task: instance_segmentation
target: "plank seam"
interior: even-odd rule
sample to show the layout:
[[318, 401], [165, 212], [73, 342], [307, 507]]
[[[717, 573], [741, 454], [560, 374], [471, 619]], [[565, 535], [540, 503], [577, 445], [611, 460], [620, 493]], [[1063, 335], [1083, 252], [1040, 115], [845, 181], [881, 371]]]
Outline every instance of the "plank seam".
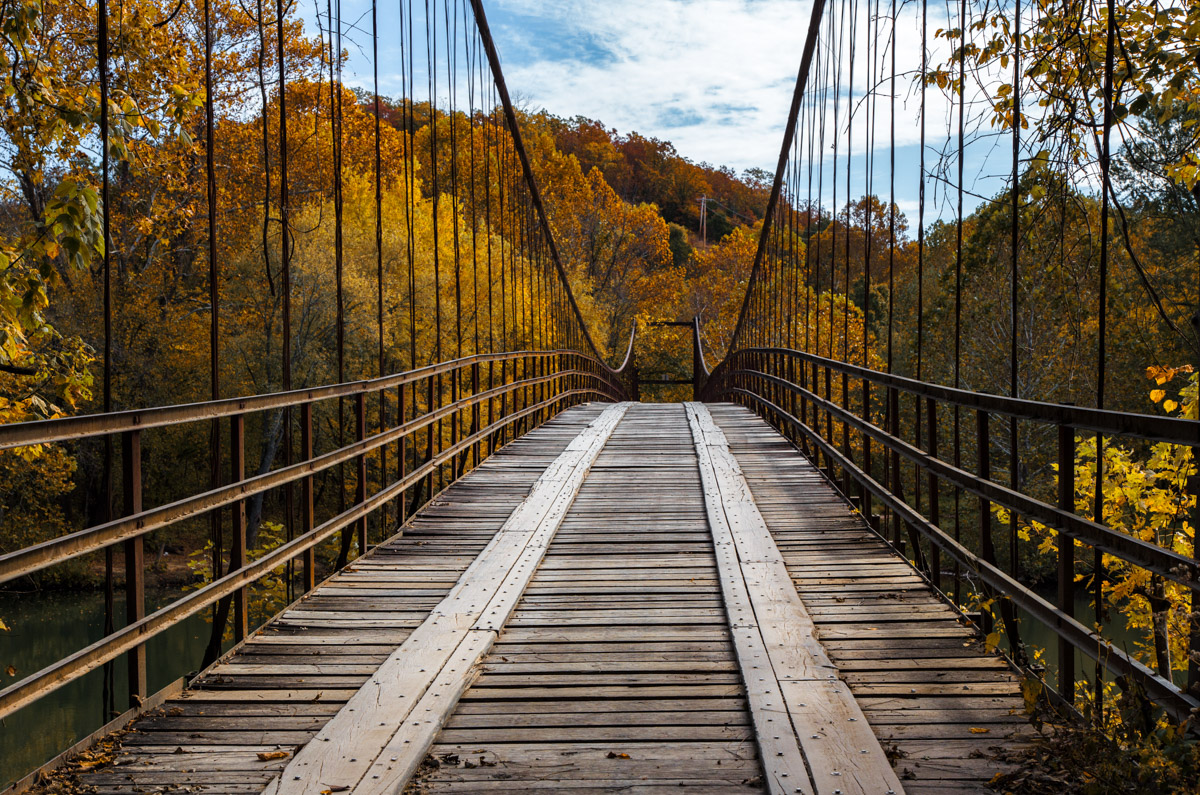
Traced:
[[[768, 784], [773, 792], [812, 792], [833, 795], [860, 793], [903, 793], [903, 789], [882, 748], [855, 699], [815, 637], [815, 627], [786, 570], [781, 555], [752, 496], [748, 484], [723, 434], [703, 404], [687, 403], [687, 409], [694, 440], [725, 599]], [[773, 716], [785, 715], [792, 732], [776, 734]], [[754, 621], [749, 625], [744, 615], [748, 601]], [[798, 784], [802, 764], [804, 783]], [[798, 666], [805, 675], [792, 673]]]
[[[402, 788], [422, 760], [436, 732], [478, 670], [478, 664], [507, 619], [562, 522], [584, 478], [629, 406], [625, 402], [606, 408], [544, 471], [523, 501], [466, 570], [449, 593], [344, 706], [265, 788], [264, 795], [300, 795], [335, 787], [352, 787], [355, 792], [396, 792]], [[408, 720], [420, 709], [428, 710], [429, 720]], [[413, 736], [398, 739], [407, 727]]]

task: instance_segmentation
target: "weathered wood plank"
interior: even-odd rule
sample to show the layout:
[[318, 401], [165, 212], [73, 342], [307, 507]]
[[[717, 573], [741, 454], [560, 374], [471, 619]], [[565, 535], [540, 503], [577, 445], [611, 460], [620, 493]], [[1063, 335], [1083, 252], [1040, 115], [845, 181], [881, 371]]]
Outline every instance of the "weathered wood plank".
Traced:
[[904, 791], [881, 746], [845, 683], [838, 679], [834, 667], [816, 637], [815, 626], [793, 586], [776, 545], [722, 433], [703, 404], [688, 403], [687, 410], [697, 452], [709, 521], [718, 551], [718, 559], [730, 622], [735, 626], [734, 637], [766, 772], [766, 781], [772, 792], [862, 793], [899, 792]]
[[[335, 786], [348, 786], [362, 792], [393, 791], [409, 778], [459, 697], [478, 670], [476, 665], [508, 617], [562, 521], [588, 471], [629, 406], [620, 404], [609, 408], [571, 442], [538, 479], [526, 500], [513, 513], [433, 612], [388, 659], [313, 740], [304, 746], [265, 791], [271, 795], [301, 795]], [[412, 714], [421, 716], [420, 723], [408, 720]]]
[[733, 405], [713, 405], [710, 413], [722, 429], [783, 557], [784, 563], [809, 611], [823, 645], [876, 731], [904, 756], [897, 764], [908, 792], [978, 792], [1001, 768], [987, 748], [1019, 742], [1026, 724], [1019, 684], [1002, 660], [985, 652], [972, 630], [963, 626], [954, 610], [886, 544], [793, 446], [753, 414]]

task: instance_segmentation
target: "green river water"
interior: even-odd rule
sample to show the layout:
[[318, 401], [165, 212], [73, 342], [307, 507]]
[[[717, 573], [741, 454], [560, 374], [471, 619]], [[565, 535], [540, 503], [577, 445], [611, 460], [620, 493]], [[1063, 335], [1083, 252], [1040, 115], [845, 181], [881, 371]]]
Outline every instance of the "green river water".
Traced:
[[[11, 630], [0, 634], [0, 682], [4, 687], [100, 639], [103, 634], [103, 594], [98, 591], [65, 593], [0, 594], [0, 617]], [[4, 786], [20, 778], [103, 725], [109, 717], [102, 714], [103, 675], [99, 669], [67, 685], [0, 722], [0, 783]], [[209, 637], [210, 625], [202, 612], [147, 642], [149, 691], [153, 694], [176, 679], [198, 669]], [[125, 663], [120, 658], [115, 662], [116, 708], [121, 712], [128, 703]], [[124, 605], [119, 595], [115, 615], [124, 616]], [[148, 610], [157, 607], [148, 593]], [[164, 595], [169, 599], [178, 598], [178, 592]], [[10, 665], [16, 675], [6, 672]]]

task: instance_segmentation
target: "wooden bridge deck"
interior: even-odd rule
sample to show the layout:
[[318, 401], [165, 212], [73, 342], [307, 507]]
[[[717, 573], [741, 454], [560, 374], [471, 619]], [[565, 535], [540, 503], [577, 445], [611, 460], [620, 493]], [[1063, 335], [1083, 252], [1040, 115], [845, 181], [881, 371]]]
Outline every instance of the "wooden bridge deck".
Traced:
[[693, 787], [707, 792], [930, 793], [978, 791], [1000, 769], [989, 749], [1018, 742], [1025, 726], [1018, 680], [999, 657], [988, 656], [949, 606], [857, 516], [806, 459], [759, 419], [734, 405], [579, 406], [508, 446], [426, 506], [395, 538], [331, 579], [123, 736], [117, 764], [75, 773], [82, 791], [227, 793], [616, 791], [647, 793]]

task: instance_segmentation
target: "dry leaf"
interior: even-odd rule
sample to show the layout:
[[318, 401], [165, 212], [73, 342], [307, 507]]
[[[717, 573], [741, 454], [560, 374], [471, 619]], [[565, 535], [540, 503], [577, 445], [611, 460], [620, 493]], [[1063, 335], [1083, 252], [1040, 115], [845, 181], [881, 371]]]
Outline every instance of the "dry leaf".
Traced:
[[257, 758], [261, 761], [267, 761], [279, 759], [284, 759], [290, 756], [290, 752], [279, 750], [281, 751], [263, 752], [257, 753]]
[[8, 676], [12, 677], [17, 674], [17, 670], [14, 666], [10, 665], [4, 670]]
[[606, 757], [610, 759], [631, 759], [630, 755], [626, 753], [616, 753], [611, 751], [607, 753]]
[[973, 734], [979, 734], [990, 733], [990, 728], [972, 727], [968, 730]]

